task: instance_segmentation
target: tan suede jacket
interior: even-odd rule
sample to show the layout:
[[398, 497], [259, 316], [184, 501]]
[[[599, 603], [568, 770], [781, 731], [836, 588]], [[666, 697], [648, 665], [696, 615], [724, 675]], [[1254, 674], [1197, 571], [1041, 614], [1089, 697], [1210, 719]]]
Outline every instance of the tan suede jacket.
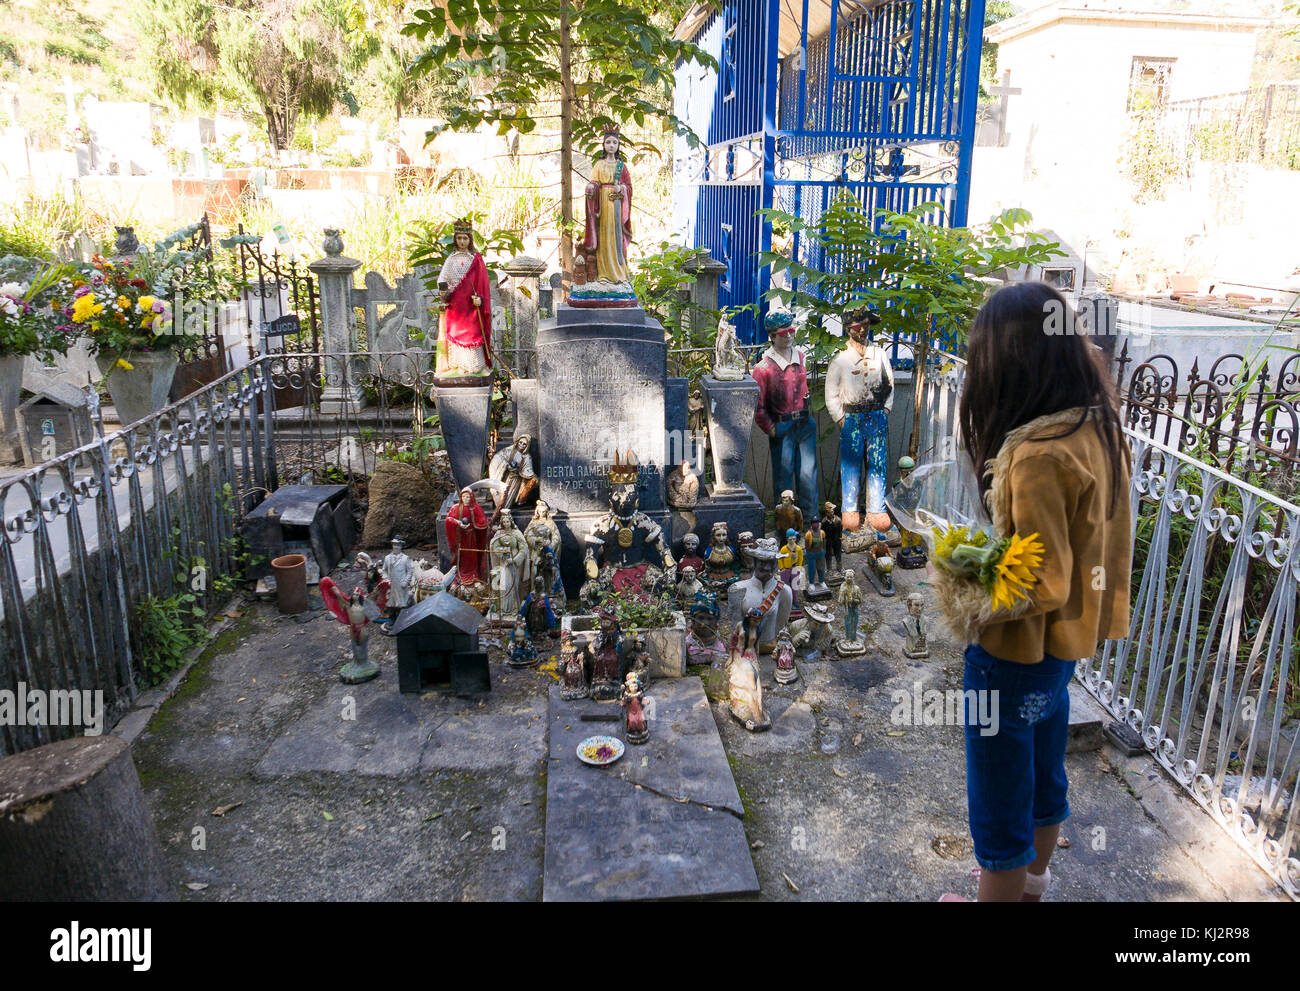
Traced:
[[979, 631], [979, 644], [992, 655], [1013, 662], [1038, 663], [1045, 653], [1068, 661], [1092, 657], [1102, 640], [1128, 636], [1132, 535], [1129, 468], [1123, 466], [1116, 504], [1111, 512], [1110, 466], [1106, 449], [1093, 419], [1064, 439], [1036, 439], [1061, 432], [1079, 420], [1079, 408], [1035, 419], [1009, 433], [990, 469], [993, 478], [987, 499], [996, 533], [1039, 534], [1045, 548], [1044, 560], [1029, 598], [1008, 619], [997, 617]]

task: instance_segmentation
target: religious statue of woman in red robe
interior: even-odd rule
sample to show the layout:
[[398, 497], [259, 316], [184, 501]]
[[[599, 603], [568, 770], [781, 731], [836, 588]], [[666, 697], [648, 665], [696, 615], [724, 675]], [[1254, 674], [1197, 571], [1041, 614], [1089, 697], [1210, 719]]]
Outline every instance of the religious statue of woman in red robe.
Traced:
[[591, 179], [585, 190], [586, 213], [584, 234], [575, 259], [574, 284], [569, 296], [569, 304], [577, 306], [636, 306], [627, 254], [632, 238], [631, 214], [632, 200], [631, 174], [621, 152], [621, 135], [615, 126], [602, 135], [602, 155], [593, 162]]
[[487, 517], [475, 498], [473, 491], [468, 487], [461, 490], [458, 503], [448, 514], [445, 524], [446, 539], [452, 560], [456, 567], [456, 576], [449, 591], [456, 596], [470, 602], [479, 597], [486, 598], [487, 585], [485, 577], [489, 538], [489, 527]]
[[472, 225], [467, 221], [456, 221], [453, 228], [454, 249], [448, 256], [438, 276], [439, 293], [443, 306], [436, 355], [436, 375], [440, 377], [482, 376], [487, 374], [493, 363], [490, 348], [491, 316], [490, 288], [487, 270], [481, 254], [473, 249]]

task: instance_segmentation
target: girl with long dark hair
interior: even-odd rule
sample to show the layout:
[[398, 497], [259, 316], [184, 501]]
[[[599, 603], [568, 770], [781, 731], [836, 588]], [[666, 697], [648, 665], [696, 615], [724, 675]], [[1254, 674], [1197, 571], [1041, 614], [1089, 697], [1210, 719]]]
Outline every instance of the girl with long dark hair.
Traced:
[[1078, 333], [1069, 303], [1044, 283], [1021, 283], [999, 289], [983, 306], [972, 324], [959, 416], [963, 442], [979, 479], [979, 490], [997, 536], [1038, 534], [1046, 550], [1029, 596], [982, 626], [972, 627], [970, 617], [948, 617], [955, 628], [977, 629], [965, 655], [964, 687], [996, 705], [997, 723], [977, 725], [972, 706], [966, 717], [967, 793], [976, 858], [980, 864], [979, 901], [1039, 900], [1050, 883], [1049, 863], [1063, 822], [1069, 815], [1064, 760], [1069, 718], [1068, 686], [1077, 661], [1092, 656], [1102, 640], [1128, 635], [1132, 529], [1129, 489], [1131, 458], [1120, 424], [1117, 398], [1100, 351]]

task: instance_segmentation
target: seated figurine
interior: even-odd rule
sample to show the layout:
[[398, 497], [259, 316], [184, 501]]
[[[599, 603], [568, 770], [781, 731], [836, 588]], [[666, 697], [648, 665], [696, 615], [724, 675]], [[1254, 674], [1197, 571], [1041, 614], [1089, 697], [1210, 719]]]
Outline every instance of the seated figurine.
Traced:
[[530, 642], [524, 619], [522, 615], [516, 618], [511, 634], [507, 650], [507, 665], [517, 668], [530, 667], [537, 663], [537, 651]]
[[715, 600], [708, 593], [700, 592], [696, 597], [690, 608], [690, 628], [686, 637], [686, 648], [688, 663], [695, 665], [707, 664], [719, 669], [727, 655], [726, 649], [718, 634], [719, 609]]
[[804, 611], [804, 618], [790, 623], [789, 629], [794, 647], [804, 652], [804, 657], [810, 659], [817, 654], [825, 655], [834, 642], [831, 626], [833, 615], [830, 609], [818, 603], [806, 603]]
[[894, 561], [889, 549], [886, 533], [878, 531], [868, 559], [867, 577], [882, 596], [889, 597], [895, 595], [896, 591], [891, 574], [894, 567]]
[[732, 716], [748, 730], [754, 732], [770, 729], [771, 721], [763, 706], [763, 694], [758, 665], [759, 628], [763, 620], [763, 612], [756, 608], [748, 609], [741, 622], [737, 624], [731, 638], [728, 673], [729, 689], [729, 710]]
[[535, 635], [546, 634], [552, 636], [557, 636], [558, 621], [551, 606], [551, 600], [545, 589], [543, 576], [539, 574], [533, 579], [533, 586], [521, 605], [519, 611], [519, 616], [525, 623], [530, 634]]
[[689, 610], [698, 595], [704, 591], [704, 587], [698, 579], [694, 568], [687, 566], [679, 569], [680, 577], [674, 589], [678, 605], [683, 611]]
[[610, 507], [608, 512], [594, 522], [586, 538], [585, 572], [589, 583], [607, 577], [612, 588], [620, 592], [628, 588], [635, 593], [655, 588], [662, 574], [674, 568], [674, 561], [660, 526], [639, 509], [639, 498], [637, 488], [638, 468], [629, 451], [626, 461], [617, 458], [608, 473], [610, 487]]
[[589, 694], [588, 676], [585, 652], [577, 648], [570, 633], [566, 631], [562, 633], [559, 667], [561, 679], [560, 697], [568, 702], [588, 698]]

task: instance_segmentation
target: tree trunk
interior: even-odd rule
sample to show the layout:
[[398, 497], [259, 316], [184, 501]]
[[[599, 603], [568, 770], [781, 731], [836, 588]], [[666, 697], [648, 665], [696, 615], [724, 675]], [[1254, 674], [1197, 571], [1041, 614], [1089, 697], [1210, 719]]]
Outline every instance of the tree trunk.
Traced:
[[562, 279], [562, 290], [567, 294], [571, 284], [574, 254], [572, 233], [573, 215], [573, 191], [572, 120], [573, 85], [572, 80], [569, 0], [561, 0], [559, 26], [559, 67], [561, 79], [560, 114], [561, 223], [560, 256]]
[[0, 759], [0, 900], [31, 901], [110, 901], [175, 900], [176, 893], [127, 744], [118, 736], [100, 736], [64, 740]]

